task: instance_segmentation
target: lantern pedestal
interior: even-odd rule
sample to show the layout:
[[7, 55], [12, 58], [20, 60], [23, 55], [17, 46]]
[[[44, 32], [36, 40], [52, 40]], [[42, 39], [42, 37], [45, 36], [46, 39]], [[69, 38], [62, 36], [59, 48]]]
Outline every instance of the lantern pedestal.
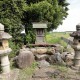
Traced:
[[8, 55], [1, 57], [1, 64], [3, 73], [9, 73], [10, 71], [10, 63], [8, 57]]
[[10, 64], [8, 56], [8, 54], [12, 51], [9, 47], [8, 49], [2, 50], [0, 50], [1, 63], [2, 71], [4, 73], [9, 73], [10, 71]]

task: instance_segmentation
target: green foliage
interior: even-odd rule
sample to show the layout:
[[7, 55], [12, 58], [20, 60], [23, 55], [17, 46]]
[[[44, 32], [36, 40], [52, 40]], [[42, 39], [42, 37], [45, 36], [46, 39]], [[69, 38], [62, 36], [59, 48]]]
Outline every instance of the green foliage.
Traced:
[[12, 49], [13, 50], [11, 54], [10, 53], [11, 58], [12, 56], [16, 56], [14, 55], [18, 52], [17, 51], [19, 48], [23, 40], [23, 39], [20, 33], [21, 33], [22, 29], [22, 25], [23, 25], [21, 20], [23, 17], [23, 13], [26, 9], [27, 4], [26, 3], [25, 1], [27, 0], [1, 0], [0, 3], [0, 23], [2, 23], [4, 25], [5, 29], [5, 31], [11, 34], [12, 36], [12, 42], [10, 42], [10, 46]]
[[62, 40], [60, 40], [60, 44], [65, 48], [67, 47], [67, 43]]
[[28, 44], [36, 42], [35, 41], [35, 33], [32, 31], [28, 31], [26, 38], [26, 41]]
[[[5, 31], [9, 32], [13, 37], [13, 41], [17, 41], [18, 42], [22, 40], [20, 33], [22, 29], [22, 25], [24, 25], [26, 29], [26, 34], [28, 30], [29, 31], [28, 33], [28, 36], [30, 36], [33, 34], [29, 35], [29, 33], [30, 32], [31, 34], [32, 28], [32, 22], [44, 22], [46, 21], [52, 23], [52, 24], [48, 26], [48, 30], [51, 30], [58, 27], [58, 25], [62, 23], [62, 19], [63, 20], [67, 17], [67, 13], [68, 7], [67, 9], [68, 3], [67, 4], [66, 0], [33, 0], [35, 1], [31, 0], [2, 0], [4, 1], [0, 1], [0, 22], [4, 24], [5, 26]], [[29, 38], [28, 40], [31, 42]], [[34, 34], [33, 35], [34, 37]]]
[[23, 39], [25, 39], [21, 36], [21, 32], [23, 28], [22, 26], [24, 26], [26, 31], [25, 43], [34, 43], [35, 39], [35, 34], [32, 27], [32, 22], [48, 22], [52, 23], [48, 25], [48, 31], [52, 30], [58, 27], [59, 24], [62, 24], [62, 21], [66, 18], [68, 14], [67, 12], [68, 8], [67, 9], [68, 3], [67, 4], [66, 0], [1, 0], [0, 3], [0, 23], [4, 24], [5, 28], [5, 31], [11, 34], [13, 38], [12, 37], [12, 42], [15, 43], [15, 47], [18, 47], [16, 46], [21, 47], [18, 45], [22, 44]]
[[9, 41], [10, 49], [11, 47], [12, 51], [9, 55], [9, 58], [12, 58], [16, 56], [17, 54], [18, 56], [19, 50], [21, 45], [19, 44], [15, 44], [15, 42]]
[[[57, 28], [59, 24], [62, 24], [62, 20], [64, 20], [67, 16], [68, 15], [67, 10], [68, 10], [67, 6], [69, 5], [66, 1], [66, 0], [61, 1], [59, 0], [34, 0], [36, 1], [31, 0], [27, 0], [27, 5], [28, 5], [26, 9], [26, 12], [24, 14], [25, 18], [24, 16], [23, 21], [26, 25], [25, 20], [27, 23], [38, 22], [46, 22], [44, 21], [52, 23], [48, 26], [48, 30], [51, 30]], [[31, 28], [29, 27], [27, 26], [27, 28]]]
[[13, 39], [13, 41], [17, 41], [17, 42], [21, 40], [20, 31], [21, 33], [22, 27], [22, 23], [21, 18], [23, 18], [23, 11], [25, 11], [25, 9], [26, 5], [25, 0], [3, 0], [1, 1], [0, 2], [0, 23], [4, 24], [5, 28], [5, 31], [10, 33], [13, 37], [12, 41]]

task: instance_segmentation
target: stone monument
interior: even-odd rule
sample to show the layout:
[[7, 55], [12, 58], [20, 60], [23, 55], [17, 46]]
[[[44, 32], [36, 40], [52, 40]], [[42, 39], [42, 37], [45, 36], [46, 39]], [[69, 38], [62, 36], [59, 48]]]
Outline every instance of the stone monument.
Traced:
[[74, 66], [78, 68], [80, 68], [80, 24], [76, 25], [76, 31], [69, 35], [72, 37], [74, 37], [73, 41], [73, 45], [72, 46], [75, 52], [74, 61]]
[[47, 24], [45, 23], [33, 23], [33, 27], [35, 30], [36, 35], [36, 39], [35, 43], [40, 44], [45, 43], [45, 33], [47, 26]]
[[8, 38], [9, 39], [13, 37], [8, 34], [9, 33], [4, 32], [4, 24], [3, 26], [0, 22], [0, 54], [1, 62], [2, 72], [5, 73], [9, 73], [10, 71], [10, 62], [9, 61], [8, 54], [12, 51], [11, 48], [9, 48]]

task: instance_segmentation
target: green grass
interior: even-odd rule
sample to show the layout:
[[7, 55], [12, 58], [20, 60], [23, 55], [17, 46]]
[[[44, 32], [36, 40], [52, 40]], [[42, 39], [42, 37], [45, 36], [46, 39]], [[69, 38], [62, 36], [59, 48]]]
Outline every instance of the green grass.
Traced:
[[55, 69], [59, 69], [58, 70], [64, 73], [67, 73], [68, 69], [69, 68], [63, 65], [62, 65], [55, 64], [51, 66]]
[[62, 39], [61, 41], [61, 37], [69, 38], [67, 37], [69, 37], [69, 33], [61, 32], [53, 32], [51, 33], [47, 33], [46, 38], [47, 43], [54, 44], [60, 44], [65, 47], [67, 45]]

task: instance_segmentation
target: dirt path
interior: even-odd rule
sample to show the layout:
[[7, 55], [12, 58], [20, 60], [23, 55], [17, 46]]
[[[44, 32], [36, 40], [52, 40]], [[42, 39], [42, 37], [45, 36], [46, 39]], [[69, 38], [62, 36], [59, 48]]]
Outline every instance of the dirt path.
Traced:
[[[20, 71], [18, 70], [14, 70], [14, 72], [12, 73], [15, 73], [10, 75], [13, 76], [11, 78], [1, 79], [1, 78], [0, 76], [0, 80], [80, 80], [80, 72], [76, 70], [71, 70], [73, 69], [63, 66], [56, 65], [52, 66], [40, 68], [37, 67], [34, 71], [32, 75], [28, 75], [25, 73], [20, 74]], [[9, 76], [8, 74], [7, 78]], [[4, 75], [3, 76], [4, 78]]]
[[32, 80], [52, 80], [51, 77], [54, 71], [55, 70], [49, 67], [46, 68], [42, 68], [35, 71], [32, 77]]
[[57, 66], [59, 67], [52, 67], [42, 68], [35, 70], [35, 72], [33, 74], [32, 78], [29, 80], [80, 80], [80, 72], [73, 70], [69, 68], [63, 67]]

